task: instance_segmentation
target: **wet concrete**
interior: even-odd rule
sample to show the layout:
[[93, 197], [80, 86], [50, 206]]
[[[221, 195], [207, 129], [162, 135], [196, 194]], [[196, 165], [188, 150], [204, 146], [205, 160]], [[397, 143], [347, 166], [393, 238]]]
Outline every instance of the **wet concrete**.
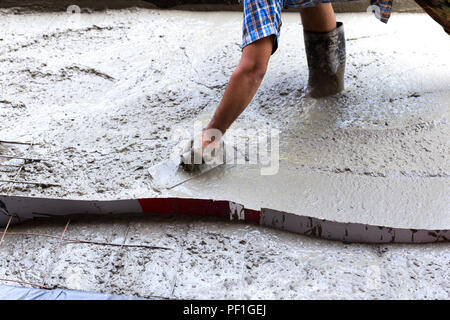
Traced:
[[248, 208], [257, 209], [266, 208], [342, 222], [352, 222], [401, 228], [428, 229], [450, 229], [449, 202], [449, 182], [447, 178], [415, 178], [402, 177], [388, 178], [362, 175], [323, 173], [312, 173], [302, 168], [290, 169], [281, 168], [276, 175], [262, 176], [259, 169], [242, 166], [214, 170], [196, 179], [189, 181], [165, 194], [172, 196], [220, 199], [232, 199]]
[[[237, 0], [103, 0], [94, 2], [85, 0], [27, 0], [23, 1], [11, 0], [3, 0], [0, 4], [0, 8], [14, 8], [15, 11], [27, 11], [31, 10], [36, 11], [65, 11], [69, 5], [76, 5], [87, 11], [111, 9], [119, 9], [136, 7], [141, 8], [169, 8], [183, 10], [192, 10], [209, 11], [228, 10], [241, 11], [242, 7]], [[370, 2], [369, 0], [363, 1], [349, 1], [334, 3], [333, 6], [336, 12], [366, 12]], [[398, 0], [393, 3], [393, 11], [406, 12], [422, 12], [422, 10], [414, 1], [402, 0]]]
[[[215, 108], [240, 55], [241, 13], [164, 12], [147, 10], [122, 10], [76, 16], [61, 14], [38, 14], [16, 15], [1, 13], [0, 58], [0, 139], [40, 142], [40, 146], [16, 151], [46, 160], [25, 165], [19, 179], [59, 183], [63, 186], [47, 188], [17, 185], [10, 192], [15, 195], [93, 199], [109, 199], [162, 196], [151, 188], [146, 168], [170, 157], [174, 143], [170, 138], [176, 126], [190, 127], [195, 119], [207, 119]], [[212, 188], [207, 191], [195, 182], [173, 191], [181, 195], [214, 195], [241, 199], [252, 206], [287, 207], [301, 214], [376, 222], [399, 226], [448, 227], [449, 128], [448, 124], [449, 86], [448, 37], [427, 15], [394, 14], [387, 26], [368, 14], [344, 14], [337, 16], [345, 24], [348, 52], [347, 89], [341, 96], [313, 102], [301, 98], [308, 78], [299, 15], [288, 13], [283, 16], [282, 36], [279, 50], [273, 57], [261, 90], [235, 126], [249, 129], [280, 128], [281, 175], [290, 176], [287, 186], [277, 186], [283, 192], [272, 202], [270, 190], [260, 194], [250, 186], [260, 177], [250, 173], [244, 180], [241, 168], [233, 168], [228, 175], [218, 175], [230, 186], [220, 194], [220, 185], [212, 179], [203, 182]], [[449, 298], [449, 250], [447, 245], [427, 246], [366, 246], [332, 243], [254, 227], [207, 221], [202, 222], [138, 220], [134, 219], [111, 221], [75, 221], [68, 229], [71, 237], [97, 239], [117, 244], [150, 243], [161, 248], [106, 246], [63, 242], [55, 256], [58, 240], [8, 235], [0, 250], [3, 256], [0, 270], [4, 276], [68, 288], [141, 296], [205, 298], [232, 296], [242, 298], [394, 297]], [[35, 222], [15, 227], [10, 231], [43, 232], [61, 236], [63, 222]], [[13, 178], [16, 171], [2, 172], [2, 178]], [[380, 287], [369, 289], [373, 274]], [[170, 230], [156, 238], [155, 230]], [[10, 184], [0, 185], [1, 192], [6, 192]], [[234, 187], [239, 176], [241, 189]]]
[[[352, 245], [315, 239], [270, 229], [236, 223], [228, 224], [213, 220], [148, 217], [91, 218], [73, 218], [69, 226], [66, 238], [120, 244], [124, 246], [62, 242], [57, 252], [58, 240], [28, 235], [7, 235], [0, 251], [0, 278], [16, 279], [46, 286], [150, 298], [227, 299], [399, 299], [448, 299], [450, 291], [448, 268], [450, 261], [448, 244], [419, 245]], [[60, 238], [65, 226], [66, 220], [34, 221], [12, 227], [11, 232], [44, 233]]]

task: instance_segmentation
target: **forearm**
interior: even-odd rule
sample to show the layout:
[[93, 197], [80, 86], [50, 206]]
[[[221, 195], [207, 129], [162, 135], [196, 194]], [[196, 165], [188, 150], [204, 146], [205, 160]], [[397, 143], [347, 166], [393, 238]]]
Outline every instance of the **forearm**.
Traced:
[[234, 72], [230, 79], [229, 83], [226, 89], [223, 97], [212, 119], [208, 125], [207, 130], [212, 128], [220, 130], [224, 134], [231, 125], [249, 104], [257, 91], [264, 77], [264, 72], [256, 72], [253, 70], [247, 70], [240, 65]]

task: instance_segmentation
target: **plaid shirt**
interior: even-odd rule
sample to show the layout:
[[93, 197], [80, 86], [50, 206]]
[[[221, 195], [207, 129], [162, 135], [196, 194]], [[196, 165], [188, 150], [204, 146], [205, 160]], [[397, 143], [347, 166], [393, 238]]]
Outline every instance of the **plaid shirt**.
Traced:
[[[391, 13], [392, 9], [392, 0], [370, 0], [370, 6], [372, 11], [379, 20], [385, 23], [387, 23]], [[278, 0], [281, 6], [285, 8], [302, 8], [315, 6], [321, 3], [337, 2], [352, 1], [359, 1], [357, 0]], [[239, 4], [242, 4], [242, 2], [247, 0], [238, 0]]]
[[[392, 0], [370, 0], [370, 7], [377, 18], [382, 22], [387, 23], [391, 13], [392, 7]], [[278, 0], [284, 3], [284, 8], [302, 8], [316, 6], [322, 3], [336, 2], [353, 1], [359, 1], [357, 0]]]
[[[239, 0], [243, 5], [244, 15], [242, 48], [255, 41], [274, 34], [273, 53], [277, 50], [280, 34], [280, 29], [282, 24], [281, 19], [281, 11], [285, 8], [301, 8], [312, 7], [323, 3], [349, 1], [358, 1], [356, 0]], [[390, 16], [392, 5], [392, 0], [371, 0], [371, 4], [370, 8], [377, 18], [383, 22], [387, 22]]]
[[[352, 1], [358, 0], [239, 0], [243, 5], [244, 15], [242, 48], [255, 41], [274, 34], [273, 54], [277, 49], [280, 35], [281, 21], [281, 11], [285, 8], [300, 8], [313, 7], [322, 3]], [[450, 0], [415, 0], [431, 17], [444, 27], [445, 31], [450, 34]], [[392, 0], [371, 0], [368, 10], [372, 11], [377, 18], [386, 24], [392, 12]]]

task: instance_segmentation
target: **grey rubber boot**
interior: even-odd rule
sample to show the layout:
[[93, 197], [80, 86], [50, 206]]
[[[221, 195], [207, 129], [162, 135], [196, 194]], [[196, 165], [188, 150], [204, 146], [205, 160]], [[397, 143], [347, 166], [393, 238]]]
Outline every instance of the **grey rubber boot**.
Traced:
[[317, 98], [333, 95], [338, 93], [344, 90], [344, 79], [346, 55], [344, 30], [342, 22], [337, 22], [337, 28], [327, 33], [321, 33], [304, 31], [304, 35], [305, 47], [309, 72], [308, 88], [307, 91], [312, 97]]

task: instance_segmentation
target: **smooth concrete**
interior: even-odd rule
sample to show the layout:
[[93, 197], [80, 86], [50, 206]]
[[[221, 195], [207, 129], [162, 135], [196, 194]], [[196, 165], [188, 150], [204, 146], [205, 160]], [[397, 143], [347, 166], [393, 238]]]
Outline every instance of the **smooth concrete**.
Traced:
[[390, 178], [362, 175], [323, 173], [312, 173], [307, 170], [281, 168], [277, 175], [261, 176], [259, 168], [242, 166], [214, 170], [196, 179], [191, 180], [165, 194], [169, 196], [225, 200], [232, 199], [248, 208], [254, 209], [267, 208], [340, 222], [350, 222], [399, 228], [425, 229], [436, 230], [450, 229], [450, 197], [449, 193], [450, 187], [448, 178], [416, 178], [400, 177]]

